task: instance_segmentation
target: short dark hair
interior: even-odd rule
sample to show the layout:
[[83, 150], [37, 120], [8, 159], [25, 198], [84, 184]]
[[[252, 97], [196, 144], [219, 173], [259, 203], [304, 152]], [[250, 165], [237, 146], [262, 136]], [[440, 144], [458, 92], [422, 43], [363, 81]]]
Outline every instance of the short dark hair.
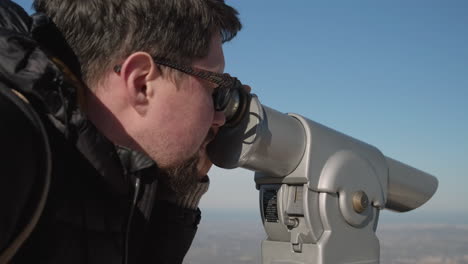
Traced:
[[118, 62], [132, 53], [138, 51], [143, 51], [157, 57], [180, 63], [189, 63], [194, 59], [206, 56], [212, 36], [219, 32], [224, 42], [231, 40], [242, 27], [235, 9], [225, 4], [223, 0], [34, 0], [34, 7], [37, 12], [43, 12], [51, 18], [62, 32], [80, 61], [83, 78], [88, 85], [95, 84], [105, 72], [109, 70]]

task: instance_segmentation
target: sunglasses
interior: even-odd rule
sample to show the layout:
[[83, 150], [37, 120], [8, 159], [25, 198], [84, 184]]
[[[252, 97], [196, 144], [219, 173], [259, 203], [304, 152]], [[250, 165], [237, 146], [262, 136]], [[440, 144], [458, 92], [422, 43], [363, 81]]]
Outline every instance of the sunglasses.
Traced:
[[[212, 96], [215, 111], [225, 111], [233, 97], [237, 94], [242, 93], [244, 89], [243, 90], [242, 84], [237, 78], [233, 77], [226, 73], [222, 74], [208, 71], [184, 65], [180, 65], [161, 58], [153, 58], [154, 62], [157, 64], [165, 66], [195, 77], [208, 81], [217, 85]], [[121, 65], [114, 66], [114, 71], [118, 73], [121, 69]]]

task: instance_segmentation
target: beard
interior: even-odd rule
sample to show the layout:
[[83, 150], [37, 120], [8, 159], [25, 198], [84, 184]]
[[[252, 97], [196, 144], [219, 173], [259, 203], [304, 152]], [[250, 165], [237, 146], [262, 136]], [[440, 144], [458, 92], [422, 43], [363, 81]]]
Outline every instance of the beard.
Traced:
[[[178, 165], [161, 169], [162, 175], [164, 180], [173, 191], [180, 195], [184, 195], [188, 193], [191, 189], [195, 188], [200, 181], [199, 172], [199, 166], [202, 158], [199, 150], [195, 154]], [[204, 142], [209, 142], [213, 140], [216, 134], [211, 128], [206, 137]]]
[[168, 184], [169, 187], [176, 193], [180, 195], [184, 195], [188, 193], [189, 190], [193, 188], [197, 185], [199, 181], [198, 172], [198, 164], [200, 159], [198, 153], [193, 156], [180, 164], [173, 167], [162, 169], [162, 175], [164, 179]]

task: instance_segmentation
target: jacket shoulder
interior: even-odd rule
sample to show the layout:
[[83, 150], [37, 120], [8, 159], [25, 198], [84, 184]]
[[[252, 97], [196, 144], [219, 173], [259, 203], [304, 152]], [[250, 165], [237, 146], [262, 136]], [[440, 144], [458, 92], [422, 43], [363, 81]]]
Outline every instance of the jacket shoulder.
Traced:
[[27, 34], [32, 24], [32, 20], [30, 16], [26, 12], [24, 9], [17, 4], [9, 0], [2, 0], [0, 3], [0, 27], [8, 30], [17, 32]]

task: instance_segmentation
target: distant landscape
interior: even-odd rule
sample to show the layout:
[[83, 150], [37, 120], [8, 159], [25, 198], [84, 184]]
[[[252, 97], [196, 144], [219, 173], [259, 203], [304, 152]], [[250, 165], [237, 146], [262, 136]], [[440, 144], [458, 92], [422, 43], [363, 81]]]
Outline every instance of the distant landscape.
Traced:
[[[451, 220], [449, 218], [445, 219], [419, 221], [414, 217], [408, 224], [400, 221], [391, 213], [381, 217], [377, 234], [381, 245], [381, 264], [468, 264], [468, 223], [465, 218], [456, 217]], [[261, 253], [260, 246], [261, 242], [266, 236], [257, 213], [252, 211], [242, 212], [228, 211], [204, 210], [203, 220], [191, 249], [184, 260], [184, 264], [261, 264]]]

